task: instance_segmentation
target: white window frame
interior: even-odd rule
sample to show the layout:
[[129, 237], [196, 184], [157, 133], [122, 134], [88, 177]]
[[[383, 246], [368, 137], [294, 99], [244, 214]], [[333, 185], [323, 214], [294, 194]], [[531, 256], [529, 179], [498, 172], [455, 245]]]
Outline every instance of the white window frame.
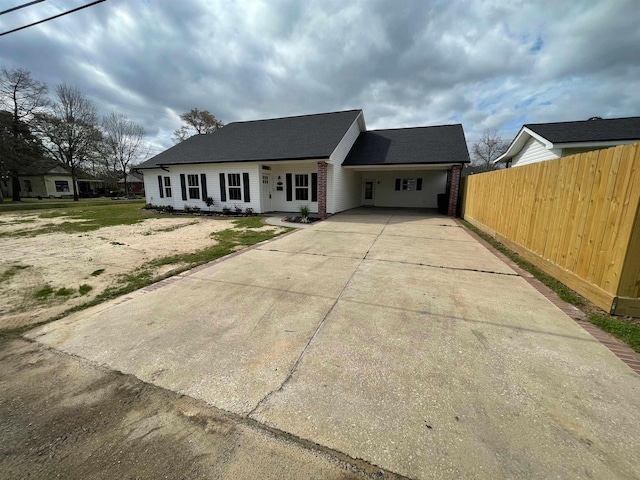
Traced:
[[187, 174], [188, 199], [201, 199], [200, 190], [200, 183], [198, 174]]
[[242, 175], [239, 173], [228, 173], [227, 175], [227, 179], [228, 201], [242, 201]]
[[[294, 197], [295, 201], [308, 201], [311, 197], [310, 187], [310, 183], [309, 174], [295, 174], [294, 181]], [[301, 198], [305, 196], [307, 198]]]

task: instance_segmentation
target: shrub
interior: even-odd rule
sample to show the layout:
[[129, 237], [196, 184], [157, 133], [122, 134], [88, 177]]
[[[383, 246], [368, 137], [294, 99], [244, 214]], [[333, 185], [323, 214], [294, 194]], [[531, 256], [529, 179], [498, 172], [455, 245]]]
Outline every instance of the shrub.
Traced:
[[214, 205], [214, 199], [210, 196], [206, 198], [205, 201], [206, 206], [210, 208], [210, 207]]
[[80, 284], [79, 291], [80, 295], [85, 295], [89, 293], [93, 288], [93, 287], [87, 284], [82, 284], [81, 286]]
[[245, 215], [250, 216], [254, 215], [254, 212], [252, 208], [248, 207], [245, 210]]
[[231, 213], [231, 209], [229, 207], [225, 206], [222, 210], [223, 214], [228, 215]]
[[239, 215], [243, 213], [243, 210], [241, 206], [237, 204], [234, 205], [235, 211], [235, 213]]
[[302, 218], [307, 218], [309, 215], [309, 207], [306, 205], [301, 205], [300, 208], [300, 214]]

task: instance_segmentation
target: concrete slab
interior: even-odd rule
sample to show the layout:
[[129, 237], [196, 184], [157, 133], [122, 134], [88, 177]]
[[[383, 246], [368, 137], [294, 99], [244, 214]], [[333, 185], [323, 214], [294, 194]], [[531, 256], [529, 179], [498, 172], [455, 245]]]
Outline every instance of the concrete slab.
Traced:
[[144, 381], [203, 400], [219, 408], [239, 414], [246, 414], [267, 394], [280, 386], [317, 327], [333, 304], [335, 299], [185, 277], [179, 281], [89, 317], [76, 316], [75, 322], [67, 324], [57, 322], [45, 326], [27, 335], [47, 345], [123, 372], [132, 374]]
[[129, 300], [80, 313], [28, 333], [43, 343], [241, 415], [251, 414], [258, 421], [315, 443], [414, 478], [633, 478], [640, 469], [640, 378], [476, 241], [423, 237], [401, 235], [424, 231], [427, 237], [437, 237], [442, 229], [456, 232], [445, 217], [387, 212], [367, 221], [358, 210], [323, 222], [329, 229], [308, 228], [151, 290], [132, 294]]
[[[546, 314], [559, 311], [552, 303], [532, 289], [523, 278], [482, 272], [449, 269], [410, 264], [403, 264], [401, 269], [397, 263], [365, 260], [361, 264], [340, 298], [365, 305], [374, 305], [415, 312], [434, 314], [455, 319], [474, 319], [496, 322], [501, 318], [517, 315], [523, 324], [535, 329], [538, 322], [546, 323]], [[487, 285], [490, 285], [491, 293], [487, 293]]]
[[378, 236], [373, 234], [341, 232], [334, 232], [320, 231], [314, 228], [307, 230], [296, 232], [275, 242], [268, 243], [267, 245], [259, 247], [260, 250], [272, 250], [284, 252], [334, 256], [337, 257], [364, 258], [364, 257]]
[[389, 235], [447, 240], [457, 241], [476, 242], [471, 236], [467, 234], [463, 227], [450, 225], [435, 225], [430, 223], [415, 221], [409, 221], [407, 222], [400, 222], [392, 223], [386, 226], [383, 233], [385, 235]]
[[564, 315], [547, 309], [547, 331], [534, 331], [521, 322], [516, 311], [497, 322], [479, 322], [340, 300], [311, 344], [292, 378], [251, 416], [258, 421], [362, 459], [412, 478], [428, 479], [457, 478], [628, 478], [639, 470], [637, 426], [640, 403], [640, 379]]
[[377, 235], [381, 233], [387, 223], [391, 219], [391, 215], [387, 215], [373, 214], [369, 215], [365, 214], [351, 214], [349, 215], [339, 215], [331, 217], [325, 221], [314, 224], [314, 230], [320, 231], [337, 232], [346, 232], [372, 234]]
[[312, 255], [254, 249], [245, 253], [230, 261], [223, 262], [214, 268], [207, 268], [191, 274], [192, 278], [204, 279], [212, 281], [251, 286], [304, 294], [312, 293], [316, 295], [336, 299], [359, 264], [361, 260], [349, 258], [340, 258], [317, 255]]
[[378, 239], [367, 254], [367, 259], [383, 260], [393, 262], [421, 264], [450, 268], [479, 270], [510, 274], [515, 274], [514, 271], [477, 242], [444, 240], [433, 238], [404, 237], [400, 236], [383, 234]]

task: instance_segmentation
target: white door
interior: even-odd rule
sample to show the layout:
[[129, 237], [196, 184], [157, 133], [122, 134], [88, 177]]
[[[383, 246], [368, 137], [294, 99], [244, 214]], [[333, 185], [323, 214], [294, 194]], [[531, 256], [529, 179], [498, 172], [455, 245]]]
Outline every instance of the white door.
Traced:
[[363, 186], [362, 190], [363, 194], [362, 205], [367, 206], [373, 206], [375, 203], [375, 179], [363, 179]]
[[261, 201], [262, 213], [268, 212], [272, 212], [272, 204], [271, 179], [271, 174], [262, 174], [261, 195]]

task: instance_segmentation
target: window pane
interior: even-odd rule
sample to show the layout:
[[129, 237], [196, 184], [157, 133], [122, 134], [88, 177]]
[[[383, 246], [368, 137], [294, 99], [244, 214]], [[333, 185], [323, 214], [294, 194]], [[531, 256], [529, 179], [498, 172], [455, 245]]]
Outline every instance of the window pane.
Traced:
[[295, 194], [296, 200], [308, 200], [309, 198], [309, 192], [308, 188], [296, 188], [295, 190]]
[[172, 192], [170, 187], [166, 187], [165, 190], [165, 195], [166, 197], [170, 197], [172, 196]]
[[195, 187], [197, 188], [190, 187], [189, 190], [189, 198], [192, 199], [199, 199], [200, 197], [200, 192], [199, 188]]
[[412, 191], [415, 190], [416, 184], [416, 179], [414, 178], [412, 179], [403, 179], [402, 182], [402, 190]]
[[68, 181], [55, 181], [56, 192], [69, 192], [69, 185]]
[[241, 185], [240, 180], [240, 174], [228, 174], [228, 182], [230, 187], [238, 187]]
[[171, 186], [171, 182], [170, 177], [164, 177], [164, 185], [165, 187], [169, 187]]
[[296, 174], [295, 177], [295, 186], [298, 187], [308, 187], [309, 183], [308, 174]]
[[241, 189], [236, 187], [232, 187], [230, 188], [229, 189], [229, 199], [232, 200], [241, 200]]

